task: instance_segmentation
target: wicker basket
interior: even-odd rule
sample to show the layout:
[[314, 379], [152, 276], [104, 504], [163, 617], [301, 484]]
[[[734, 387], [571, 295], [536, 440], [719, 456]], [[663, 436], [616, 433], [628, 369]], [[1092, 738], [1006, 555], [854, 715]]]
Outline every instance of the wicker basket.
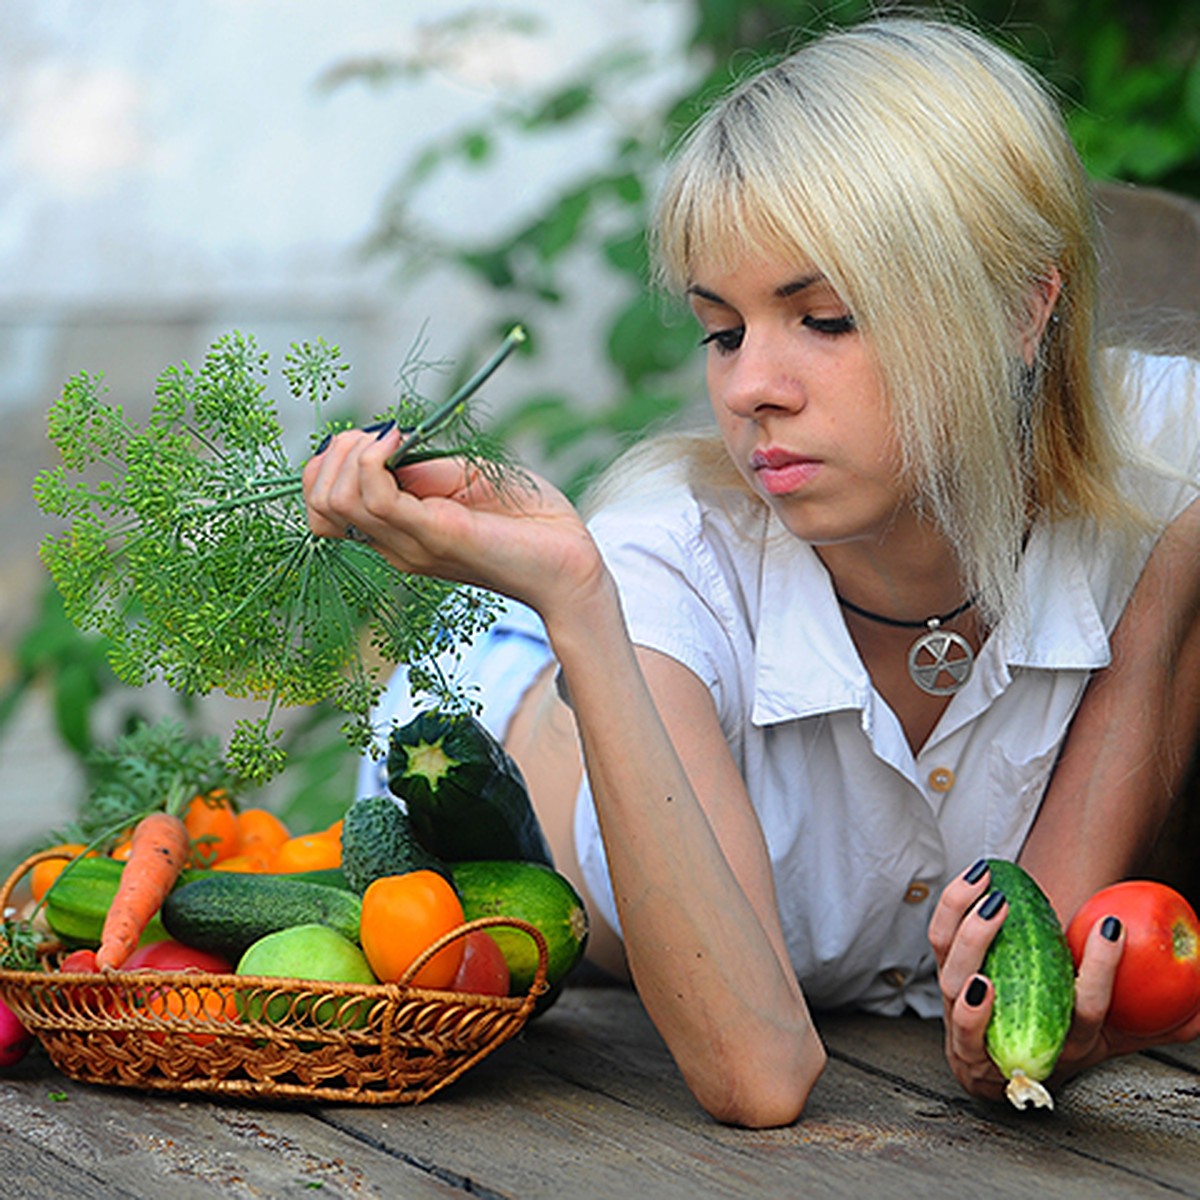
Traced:
[[[547, 990], [548, 945], [537, 927], [516, 918], [490, 917], [469, 921], [433, 944], [409, 969], [407, 980], [440, 949], [475, 929], [503, 926], [524, 930], [536, 943], [539, 965], [527, 995], [498, 997], [412, 987], [405, 983], [364, 985], [190, 972], [108, 971], [98, 974], [60, 973], [62, 946], [48, 943], [42, 950], [44, 971], [0, 971], [0, 997], [39, 1041], [62, 1074], [81, 1082], [155, 1090], [302, 1102], [415, 1103], [431, 1097], [518, 1032], [527, 1021], [539, 996]], [[0, 911], [6, 911], [11, 893], [24, 874], [47, 854], [28, 857], [0, 888]]]

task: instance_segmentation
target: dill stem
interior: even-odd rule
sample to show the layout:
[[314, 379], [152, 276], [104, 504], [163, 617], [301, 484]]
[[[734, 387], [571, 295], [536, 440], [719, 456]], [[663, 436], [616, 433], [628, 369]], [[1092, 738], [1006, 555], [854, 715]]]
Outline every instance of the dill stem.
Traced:
[[393, 470], [405, 464], [407, 455], [414, 447], [437, 432], [452, 419], [461, 405], [478, 391], [517, 346], [523, 343], [527, 337], [523, 328], [519, 325], [513, 327], [493, 354], [466, 382], [414, 428], [387, 461], [387, 467]]

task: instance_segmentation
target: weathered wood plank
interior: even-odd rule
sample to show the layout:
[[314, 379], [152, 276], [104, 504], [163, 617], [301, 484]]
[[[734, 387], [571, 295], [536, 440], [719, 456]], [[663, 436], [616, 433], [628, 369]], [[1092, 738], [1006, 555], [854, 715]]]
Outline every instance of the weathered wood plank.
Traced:
[[418, 1107], [331, 1105], [291, 1108], [93, 1088], [64, 1080], [40, 1054], [0, 1080], [0, 1179], [20, 1180], [20, 1196], [135, 1197], [277, 1197], [319, 1191], [326, 1196], [435, 1198], [468, 1194], [499, 1200], [537, 1200], [567, 1196], [684, 1198], [872, 1195], [883, 1200], [945, 1200], [1019, 1178], [1021, 1189], [1045, 1198], [1200, 1196], [1200, 1086], [1187, 1063], [1144, 1055], [1107, 1066], [1064, 1089], [1056, 1114], [1026, 1114], [966, 1098], [943, 1064], [938, 1023], [837, 1016], [820, 1018], [832, 1062], [803, 1119], [789, 1130], [748, 1131], [715, 1124], [696, 1106], [636, 997], [622, 989], [568, 989], [555, 1008], [434, 1100]]
[[[403, 1145], [407, 1154], [508, 1195], [536, 1198], [576, 1194], [601, 1197], [640, 1194], [663, 1198], [827, 1194], [909, 1198], [915, 1191], [932, 1200], [962, 1196], [965, 1183], [1008, 1176], [1017, 1165], [1034, 1180], [1038, 1196], [1076, 1199], [1101, 1194], [1161, 1196], [1162, 1183], [1144, 1172], [1096, 1156], [1090, 1138], [1046, 1137], [1042, 1114], [990, 1113], [959, 1094], [909, 1084], [903, 1077], [835, 1057], [804, 1119], [792, 1129], [760, 1132], [722, 1128], [699, 1111], [672, 1069], [664, 1074], [661, 1044], [633, 999], [569, 996], [521, 1041], [459, 1083], [445, 1102], [389, 1115], [386, 1129], [375, 1127], [370, 1114], [342, 1109], [324, 1114], [331, 1121], [364, 1137], [374, 1127], [384, 1145]], [[936, 1029], [916, 1022], [923, 1046], [939, 1052]], [[1198, 1196], [1197, 1184], [1184, 1179], [1181, 1194]], [[879, 1021], [884, 1032], [897, 1023]]]
[[962, 1093], [941, 1056], [941, 1023], [906, 1019], [886, 1023], [862, 1017], [825, 1018], [822, 1029], [831, 1050], [839, 1059], [944, 1100], [949, 1107], [971, 1106], [992, 1124], [1023, 1132], [1073, 1155], [1085, 1155], [1131, 1175], [1157, 1181], [1191, 1196], [1200, 1193], [1200, 1088], [1194, 1072], [1181, 1063], [1149, 1054], [1133, 1055], [1106, 1063], [1060, 1088], [1054, 1114], [1020, 1112], [1004, 1104], [995, 1105], [971, 1100]]
[[[28, 1200], [57, 1199], [68, 1192], [82, 1200], [123, 1196], [185, 1200], [209, 1197], [281, 1197], [319, 1194], [334, 1197], [413, 1197], [417, 1200], [446, 1200], [462, 1192], [396, 1157], [348, 1140], [302, 1109], [250, 1106], [90, 1086], [63, 1078], [43, 1056], [30, 1057], [18, 1072], [0, 1078], [0, 1178], [5, 1181], [2, 1193]], [[22, 1178], [20, 1190], [10, 1188], [9, 1179]]]

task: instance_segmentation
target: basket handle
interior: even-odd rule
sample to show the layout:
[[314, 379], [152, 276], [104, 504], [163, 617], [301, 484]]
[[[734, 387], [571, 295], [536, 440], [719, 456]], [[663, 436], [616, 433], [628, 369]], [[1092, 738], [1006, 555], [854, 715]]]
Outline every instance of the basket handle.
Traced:
[[53, 859], [70, 861], [77, 856], [65, 854], [59, 848], [49, 848], [31, 854], [14, 868], [0, 888], [0, 915], [8, 908], [11, 895], [22, 878], [38, 863]]
[[427, 962], [448, 945], [474, 931], [499, 926], [508, 926], [525, 933], [533, 939], [538, 955], [538, 964], [528, 992], [529, 996], [540, 996], [549, 989], [546, 977], [549, 965], [549, 951], [545, 937], [535, 925], [521, 918], [495, 915], [472, 919], [443, 935], [419, 954], [395, 983], [400, 987], [408, 987], [415, 976]]

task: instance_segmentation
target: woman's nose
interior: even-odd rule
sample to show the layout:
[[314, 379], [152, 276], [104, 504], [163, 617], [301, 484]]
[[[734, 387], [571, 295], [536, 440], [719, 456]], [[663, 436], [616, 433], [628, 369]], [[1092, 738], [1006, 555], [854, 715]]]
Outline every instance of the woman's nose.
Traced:
[[788, 363], [763, 339], [756, 340], [747, 335], [734, 359], [730, 361], [719, 380], [715, 380], [722, 404], [732, 415], [749, 419], [758, 419], [765, 415], [796, 412], [806, 404], [805, 388], [794, 364]]

